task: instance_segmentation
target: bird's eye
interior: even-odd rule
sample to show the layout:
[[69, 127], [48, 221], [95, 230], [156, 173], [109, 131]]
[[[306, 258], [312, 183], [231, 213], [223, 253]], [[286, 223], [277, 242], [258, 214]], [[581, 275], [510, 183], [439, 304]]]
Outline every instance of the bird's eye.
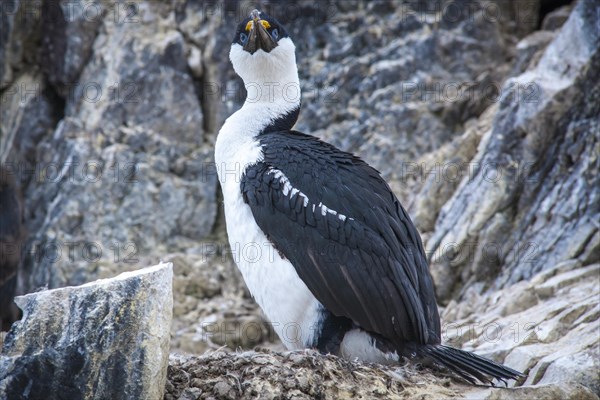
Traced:
[[241, 34], [240, 32], [240, 42], [244, 45], [245, 45], [248, 39], [248, 35], [247, 34], [242, 32]]
[[273, 29], [271, 33], [272, 36], [274, 40], [277, 40], [278, 38], [278, 31], [277, 29]]

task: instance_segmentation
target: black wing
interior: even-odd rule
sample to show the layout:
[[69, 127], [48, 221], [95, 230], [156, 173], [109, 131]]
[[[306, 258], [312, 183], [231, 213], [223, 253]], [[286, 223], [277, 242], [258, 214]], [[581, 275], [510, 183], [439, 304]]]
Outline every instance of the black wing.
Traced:
[[241, 182], [241, 188], [245, 202], [249, 205], [258, 224], [280, 254], [292, 263], [300, 277], [318, 300], [333, 314], [349, 318], [366, 330], [377, 333], [397, 344], [405, 342], [440, 343], [440, 324], [433, 286], [419, 234], [405, 211], [378, 172], [361, 160], [311, 136], [292, 131], [265, 133], [259, 137], [264, 153], [264, 160], [247, 168]]

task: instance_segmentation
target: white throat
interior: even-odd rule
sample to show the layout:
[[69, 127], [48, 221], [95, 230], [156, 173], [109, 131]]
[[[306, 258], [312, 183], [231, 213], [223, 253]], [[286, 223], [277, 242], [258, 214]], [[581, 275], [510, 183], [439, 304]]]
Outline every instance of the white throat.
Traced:
[[230, 53], [230, 58], [235, 71], [243, 80], [247, 93], [247, 97], [241, 111], [250, 107], [254, 113], [261, 108], [270, 113], [275, 110], [281, 114], [298, 107], [301, 100], [301, 92], [295, 54], [295, 46], [290, 38], [282, 38], [274, 49], [269, 53], [260, 50], [252, 54], [246, 52], [239, 44], [233, 44]]
[[[251, 55], [238, 44], [233, 43], [230, 53], [230, 58], [235, 71], [243, 79], [248, 95], [241, 109], [230, 116], [225, 122], [218, 135], [215, 150], [215, 159], [218, 171], [235, 167], [229, 163], [236, 162], [236, 169], [244, 169], [246, 165], [262, 160], [262, 153], [255, 138], [260, 133], [275, 120], [299, 108], [301, 101], [301, 95], [298, 71], [296, 63], [295, 46], [290, 38], [282, 38], [274, 49], [269, 53], [260, 50]], [[222, 181], [226, 177], [219, 172], [219, 176]]]

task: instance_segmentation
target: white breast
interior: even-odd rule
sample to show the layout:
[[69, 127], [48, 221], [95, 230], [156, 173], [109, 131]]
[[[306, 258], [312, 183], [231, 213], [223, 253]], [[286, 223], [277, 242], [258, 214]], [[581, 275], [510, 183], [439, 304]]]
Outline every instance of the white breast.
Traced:
[[[239, 268], [250, 291], [285, 346], [289, 349], [297, 349], [306, 347], [312, 343], [319, 318], [319, 303], [299, 277], [291, 263], [283, 259], [273, 247], [255, 221], [250, 208], [243, 200], [240, 188], [241, 178], [247, 166], [262, 160], [263, 156], [259, 144], [254, 138], [248, 126], [241, 123], [240, 110], [228, 119], [219, 133], [215, 149], [215, 160], [224, 198], [224, 205], [228, 236], [234, 260]], [[256, 116], [250, 120], [257, 120]]]
[[352, 329], [346, 333], [340, 345], [340, 352], [343, 358], [354, 360], [360, 360], [364, 362], [370, 362], [384, 364], [396, 363], [400, 360], [397, 352], [389, 353], [385, 353], [377, 348], [375, 344], [375, 339], [367, 332], [360, 329]]

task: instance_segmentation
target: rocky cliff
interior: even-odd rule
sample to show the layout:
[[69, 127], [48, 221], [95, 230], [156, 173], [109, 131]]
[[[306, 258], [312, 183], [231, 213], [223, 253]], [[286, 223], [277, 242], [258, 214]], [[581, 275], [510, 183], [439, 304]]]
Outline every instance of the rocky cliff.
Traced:
[[[365, 396], [408, 397], [423, 383], [425, 396], [511, 398], [540, 395], [556, 398], [599, 395], [600, 241], [600, 158], [600, 6], [595, 0], [563, 1], [311, 1], [299, 1], [257, 4], [285, 24], [296, 43], [304, 102], [297, 127], [359, 155], [381, 171], [412, 216], [425, 241], [442, 311], [444, 340], [529, 373], [518, 389], [471, 392], [453, 382], [428, 376], [419, 382], [411, 373], [350, 364], [312, 354], [292, 356], [271, 351], [209, 354], [202, 358], [172, 357], [166, 398], [253, 397], [258, 393], [304, 397], [339, 397], [341, 392]], [[2, 252], [21, 257], [16, 293], [76, 285], [168, 260], [174, 264], [174, 308], [171, 351], [200, 354], [209, 349], [251, 349], [258, 345], [281, 351], [276, 338], [247, 293], [232, 260], [246, 256], [245, 249], [228, 248], [212, 151], [222, 121], [242, 104], [246, 93], [227, 60], [233, 26], [258, 5], [253, 2], [176, 0], [172, 2], [55, 1], [14, 1], [2, 5], [0, 44], [0, 163], [22, 194], [24, 241], [3, 243]], [[323, 370], [333, 384], [323, 383]], [[285, 376], [300, 371], [294, 381]]]

